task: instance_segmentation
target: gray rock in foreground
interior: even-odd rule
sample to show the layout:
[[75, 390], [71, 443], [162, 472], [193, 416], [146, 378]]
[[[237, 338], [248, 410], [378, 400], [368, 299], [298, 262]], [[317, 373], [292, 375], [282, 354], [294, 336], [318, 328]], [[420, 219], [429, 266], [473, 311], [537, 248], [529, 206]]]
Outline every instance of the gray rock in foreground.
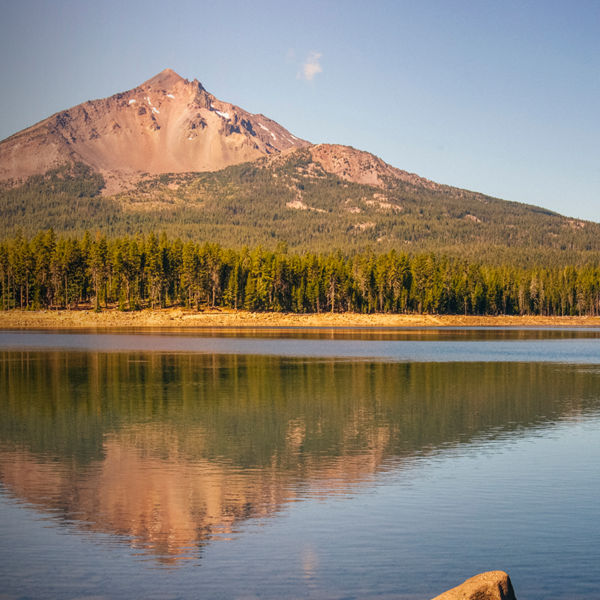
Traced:
[[517, 600], [508, 574], [502, 571], [490, 571], [475, 576], [465, 581], [464, 583], [441, 594], [431, 600]]

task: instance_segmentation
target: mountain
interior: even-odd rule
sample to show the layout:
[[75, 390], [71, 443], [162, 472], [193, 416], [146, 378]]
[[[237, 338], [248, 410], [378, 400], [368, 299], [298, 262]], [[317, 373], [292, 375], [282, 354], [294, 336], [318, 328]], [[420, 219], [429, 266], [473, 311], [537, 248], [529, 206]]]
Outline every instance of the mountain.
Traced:
[[599, 259], [600, 253], [600, 224], [568, 218], [539, 207], [499, 199], [441, 184], [391, 166], [372, 154], [343, 145], [313, 144], [298, 138], [273, 121], [217, 99], [196, 80], [189, 82], [168, 68], [136, 88], [102, 100], [90, 101], [59, 113], [0, 142], [0, 237], [14, 236], [18, 229], [29, 235], [46, 228], [80, 235], [86, 230], [100, 230], [109, 235], [129, 235], [159, 230], [184, 239], [208, 240], [239, 248], [243, 245], [273, 247], [282, 242], [294, 251], [327, 251], [338, 248], [347, 253], [370, 246], [374, 251], [400, 250], [410, 252], [436, 251], [493, 262], [501, 261], [566, 263]]
[[334, 175], [346, 181], [382, 188], [390, 187], [399, 182], [411, 184], [428, 190], [441, 190], [443, 186], [412, 173], [407, 172], [391, 166], [372, 154], [342, 145], [320, 144], [311, 146], [309, 150], [312, 161], [317, 164], [327, 173]]
[[201, 83], [184, 79], [168, 68], [135, 88], [104, 99], [89, 101], [58, 113], [0, 142], [0, 180], [22, 179], [35, 174], [42, 174], [65, 163], [84, 163], [103, 175], [111, 191], [125, 187], [141, 173], [155, 174], [169, 172], [214, 171], [230, 165], [252, 160], [262, 156], [308, 145], [304, 140], [300, 140], [274, 121], [262, 115], [252, 114], [230, 103], [221, 101], [205, 90]]

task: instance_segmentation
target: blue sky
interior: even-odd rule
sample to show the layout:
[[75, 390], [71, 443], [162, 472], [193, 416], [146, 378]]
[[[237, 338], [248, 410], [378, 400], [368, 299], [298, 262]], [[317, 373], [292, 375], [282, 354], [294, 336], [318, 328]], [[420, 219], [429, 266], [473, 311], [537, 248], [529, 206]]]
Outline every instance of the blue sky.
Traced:
[[216, 97], [273, 118], [296, 135], [312, 141], [345, 144], [374, 153], [395, 166], [441, 182], [508, 199], [543, 206], [567, 215], [600, 222], [600, 1], [391, 1], [229, 1], [129, 2], [68, 0], [40, 1], [4, 2], [0, 24], [0, 77], [0, 139], [65, 108], [132, 88], [168, 66], [187, 79], [198, 78]]

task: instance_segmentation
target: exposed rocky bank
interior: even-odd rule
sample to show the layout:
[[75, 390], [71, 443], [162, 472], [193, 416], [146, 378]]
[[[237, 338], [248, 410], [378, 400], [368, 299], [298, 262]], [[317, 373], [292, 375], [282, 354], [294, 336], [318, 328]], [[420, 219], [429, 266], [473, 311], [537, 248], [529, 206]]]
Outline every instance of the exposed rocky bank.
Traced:
[[510, 578], [504, 571], [490, 571], [475, 576], [467, 580], [460, 585], [445, 592], [437, 596], [432, 600], [516, 600], [516, 598]]

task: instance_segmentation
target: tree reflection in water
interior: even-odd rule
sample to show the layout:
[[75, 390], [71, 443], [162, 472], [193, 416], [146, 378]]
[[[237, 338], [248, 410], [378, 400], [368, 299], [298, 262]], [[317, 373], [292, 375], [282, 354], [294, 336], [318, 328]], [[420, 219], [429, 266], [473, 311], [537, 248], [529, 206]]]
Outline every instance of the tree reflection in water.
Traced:
[[594, 368], [530, 363], [405, 363], [281, 358], [267, 356], [128, 353], [2, 352], [0, 358], [0, 479], [14, 496], [79, 528], [121, 536], [150, 555], [167, 562], [197, 556], [209, 540], [234, 537], [241, 522], [274, 516], [289, 503], [311, 496], [348, 495], [360, 487], [372, 485], [382, 470], [401, 470], [419, 458], [494, 437], [515, 435], [597, 409], [598, 374]]

